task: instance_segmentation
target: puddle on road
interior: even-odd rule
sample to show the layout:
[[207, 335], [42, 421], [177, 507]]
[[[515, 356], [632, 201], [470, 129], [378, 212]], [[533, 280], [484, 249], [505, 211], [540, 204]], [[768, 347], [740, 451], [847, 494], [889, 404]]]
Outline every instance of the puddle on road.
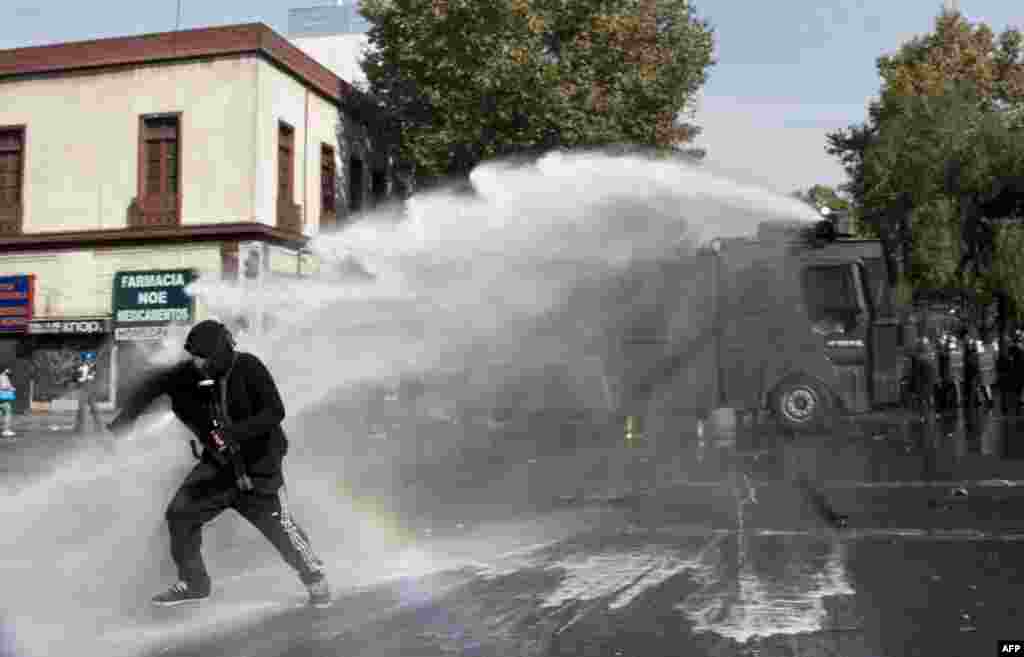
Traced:
[[[675, 545], [605, 546], [599, 549], [584, 549], [554, 554], [549, 549], [517, 562], [514, 569], [562, 573], [558, 586], [541, 597], [538, 605], [547, 617], [558, 617], [562, 610], [574, 610], [554, 632], [561, 633], [593, 613], [629, 614], [630, 605], [637, 604], [676, 577], [683, 577], [689, 584], [679, 586], [679, 597], [672, 607], [679, 615], [680, 626], [689, 621], [696, 632], [710, 632], [744, 644], [756, 636], [789, 635], [813, 632], [836, 627], [838, 621], [830, 615], [827, 599], [854, 594], [845, 569], [844, 546], [835, 536], [747, 534], [732, 532], [692, 537]], [[493, 580], [512, 574], [509, 569], [480, 570], [480, 579]], [[683, 593], [695, 585], [697, 589], [688, 595]]]
[[766, 536], [758, 537], [732, 535], [716, 543], [715, 549], [707, 551], [691, 574], [701, 588], [676, 606], [694, 625], [695, 632], [708, 631], [743, 644], [758, 636], [789, 635], [818, 632], [833, 625], [825, 602], [829, 597], [854, 595], [854, 591], [847, 578], [842, 543], [825, 539], [809, 539], [805, 537]]
[[[556, 588], [538, 594], [538, 605], [549, 618], [567, 614], [557, 632], [562, 632], [593, 613], [629, 614], [629, 608], [652, 595], [666, 595], [658, 590], [679, 576], [697, 587], [687, 595], [683, 585], [674, 606], [681, 624], [691, 623], [695, 632], [708, 632], [744, 645], [759, 637], [856, 630], [860, 619], [842, 611], [852, 609], [856, 593], [845, 552], [855, 542], [876, 540], [954, 542], [1012, 542], [1024, 540], [1024, 534], [982, 531], [968, 528], [937, 530], [891, 527], [845, 530], [744, 528], [742, 521], [737, 528], [705, 533], [695, 530], [682, 545], [600, 546], [555, 554], [546, 550], [518, 558], [514, 564], [479, 571], [481, 579], [492, 580], [526, 570], [561, 574]], [[761, 470], [749, 467], [754, 459], [735, 449], [711, 449], [704, 456], [704, 468], [724, 472], [740, 466], [750, 480], [788, 481], [796, 471], [811, 475], [826, 487], [899, 488], [927, 488], [966, 485], [984, 489], [1012, 489], [1024, 485], [1024, 458], [1018, 476], [1013, 476], [1013, 448], [1005, 443], [1015, 439], [1016, 423], [985, 412], [973, 418], [941, 418], [929, 426], [892, 423], [893, 431], [882, 440], [873, 440], [871, 435], [829, 438], [827, 445], [804, 438], [760, 451], [763, 462], [778, 461]], [[688, 481], [692, 486], [730, 486], [736, 482], [718, 481]]]
[[546, 565], [547, 570], [562, 570], [566, 574], [558, 589], [549, 594], [541, 604], [541, 608], [557, 608], [571, 602], [607, 598], [609, 609], [614, 610], [627, 606], [646, 589], [654, 587], [678, 573], [694, 569], [697, 561], [683, 559], [677, 554], [656, 547], [648, 550], [620, 553], [607, 553], [577, 556]]

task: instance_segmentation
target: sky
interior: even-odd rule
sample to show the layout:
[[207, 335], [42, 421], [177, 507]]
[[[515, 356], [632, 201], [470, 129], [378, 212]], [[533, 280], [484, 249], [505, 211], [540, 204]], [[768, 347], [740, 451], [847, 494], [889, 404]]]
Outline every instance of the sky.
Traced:
[[[693, 0], [697, 15], [709, 21], [715, 32], [715, 63], [699, 98], [694, 122], [704, 129], [697, 143], [708, 149], [708, 161], [738, 179], [785, 193], [819, 184], [837, 185], [846, 179], [837, 161], [825, 152], [827, 133], [865, 120], [867, 104], [880, 88], [875, 62], [880, 55], [895, 52], [907, 39], [931, 31], [943, 0], [782, 0], [772, 3], [755, 0]], [[96, 0], [87, 3], [76, 0], [3, 0], [0, 4], [0, 49], [171, 30], [176, 26], [179, 0]], [[181, 0], [181, 28], [261, 21], [287, 37], [289, 9], [328, 4], [332, 0]], [[1009, 27], [1024, 29], [1024, 3], [1007, 0], [959, 0], [959, 9], [973, 22], [984, 21], [998, 33]]]

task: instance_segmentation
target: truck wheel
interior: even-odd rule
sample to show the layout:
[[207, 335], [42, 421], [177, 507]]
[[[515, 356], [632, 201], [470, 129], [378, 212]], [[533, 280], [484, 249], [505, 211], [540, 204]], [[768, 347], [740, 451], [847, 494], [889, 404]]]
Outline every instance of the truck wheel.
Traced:
[[772, 409], [781, 428], [799, 432], [808, 432], [826, 429], [833, 412], [832, 400], [828, 391], [818, 383], [808, 377], [797, 377], [780, 384], [772, 397]]

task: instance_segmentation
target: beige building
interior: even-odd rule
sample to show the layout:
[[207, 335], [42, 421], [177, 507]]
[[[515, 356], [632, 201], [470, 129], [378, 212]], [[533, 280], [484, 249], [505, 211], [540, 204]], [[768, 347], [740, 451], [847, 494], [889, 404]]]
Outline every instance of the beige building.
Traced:
[[100, 398], [111, 403], [129, 371], [137, 371], [147, 347], [171, 325], [201, 320], [206, 312], [183, 297], [181, 286], [196, 277], [298, 276], [312, 264], [302, 250], [309, 239], [388, 194], [389, 164], [373, 154], [365, 126], [344, 111], [351, 86], [263, 24], [240, 25], [0, 51], [0, 367], [13, 365], [20, 397], [44, 401], [65, 396], [69, 387], [60, 379], [72, 361], [97, 354]]

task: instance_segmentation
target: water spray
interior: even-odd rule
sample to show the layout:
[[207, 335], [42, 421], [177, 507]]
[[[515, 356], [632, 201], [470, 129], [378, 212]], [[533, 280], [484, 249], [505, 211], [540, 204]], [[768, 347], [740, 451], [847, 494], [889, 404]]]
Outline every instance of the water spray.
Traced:
[[[489, 411], [504, 406], [522, 414], [553, 404], [597, 416], [619, 406], [616, 364], [607, 326], [641, 306], [638, 299], [620, 300], [604, 286], [631, 266], [685, 255], [710, 238], [753, 234], [764, 218], [818, 218], [800, 202], [729, 182], [696, 167], [638, 157], [618, 158], [582, 154], [545, 158], [529, 167], [481, 166], [472, 176], [477, 195], [420, 194], [404, 206], [372, 212], [336, 232], [319, 234], [309, 247], [322, 259], [321, 274], [300, 280], [268, 280], [260, 290], [244, 291], [229, 283], [202, 277], [192, 289], [212, 315], [227, 318], [240, 312], [272, 316], [274, 329], [239, 335], [239, 349], [259, 354], [276, 378], [288, 413], [284, 425], [291, 445], [285, 466], [294, 497], [293, 512], [308, 525], [341, 587], [357, 575], [364, 584], [389, 575], [401, 549], [420, 549], [401, 516], [402, 509], [439, 507], [448, 488], [487, 517], [538, 494], [510, 478], [460, 493], [449, 473], [466, 467], [463, 454], [493, 439], [497, 449], [511, 448], [516, 437], [507, 429], [485, 430], [465, 420], [476, 407]], [[100, 471], [77, 451], [59, 468], [34, 480], [0, 504], [0, 516], [9, 530], [1, 570], [3, 607], [25, 655], [113, 654], [112, 643], [126, 636], [140, 637], [123, 651], [140, 653], [173, 628], [155, 625], [142, 634], [134, 610], [168, 576], [163, 510], [191, 459], [180, 441], [189, 433], [173, 419], [119, 446], [117, 466]], [[403, 421], [414, 423], [416, 431], [394, 431], [372, 441], [365, 430], [368, 391], [404, 380], [422, 380], [431, 385], [417, 408], [401, 408]], [[240, 533], [229, 514], [211, 525], [212, 542], [230, 537], [236, 551], [214, 566], [227, 578], [238, 573], [234, 562], [263, 566], [262, 538]], [[182, 357], [179, 335], [158, 356], [169, 365]], [[556, 386], [545, 368], [556, 366], [567, 374]], [[377, 504], [357, 508], [357, 498], [373, 497]], [[624, 429], [616, 420], [614, 442], [621, 444]], [[282, 569], [269, 575], [290, 581], [293, 576]], [[680, 318], [694, 312], [682, 300]], [[645, 428], [634, 419], [626, 434]]]

